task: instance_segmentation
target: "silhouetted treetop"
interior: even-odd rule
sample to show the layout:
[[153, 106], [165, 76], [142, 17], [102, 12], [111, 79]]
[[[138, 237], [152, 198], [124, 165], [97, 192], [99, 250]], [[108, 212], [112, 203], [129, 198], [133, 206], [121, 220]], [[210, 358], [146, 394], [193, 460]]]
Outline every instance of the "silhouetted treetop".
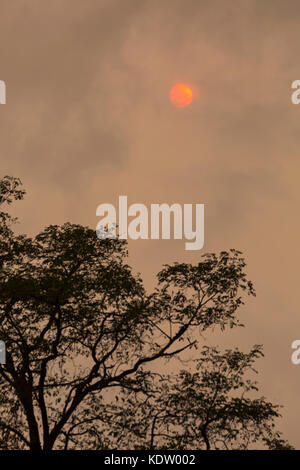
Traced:
[[[0, 448], [8, 449], [112, 448], [116, 445], [134, 447], [173, 446], [202, 448], [207, 438], [215, 448], [218, 438], [234, 447], [259, 440], [270, 447], [285, 445], [280, 436], [271, 432], [272, 419], [277, 416], [277, 408], [262, 399], [246, 399], [241, 394], [231, 397], [232, 390], [247, 391], [248, 383], [242, 376], [261, 352], [257, 347], [247, 354], [235, 350], [224, 353], [204, 348], [199, 356], [198, 349], [202, 344], [201, 333], [213, 327], [225, 328], [239, 326], [238, 309], [243, 303], [245, 294], [254, 295], [254, 289], [245, 272], [246, 265], [241, 253], [233, 250], [203, 256], [197, 265], [183, 263], [166, 266], [158, 274], [158, 285], [152, 293], [147, 293], [139, 275], [134, 274], [127, 262], [127, 242], [119, 239], [99, 239], [94, 230], [77, 224], [51, 225], [34, 237], [14, 234], [9, 214], [1, 213], [0, 244], [0, 339], [6, 343], [7, 363], [0, 366]], [[158, 363], [163, 371], [172, 358], [182, 358], [186, 350], [193, 351], [197, 371], [183, 371], [178, 375], [156, 375], [152, 367]], [[10, 203], [24, 196], [18, 179], [6, 177], [0, 180], [0, 204]], [[156, 418], [154, 429], [170, 437], [155, 437], [145, 420], [152, 424], [158, 410], [169, 414], [165, 421]], [[115, 420], [116, 425], [111, 435], [111, 416], [130, 415], [130, 422]], [[193, 438], [189, 434], [193, 426], [197, 431]], [[132, 441], [124, 439], [124, 433], [132, 437]], [[119, 400], [118, 407], [114, 400], [117, 396]]]

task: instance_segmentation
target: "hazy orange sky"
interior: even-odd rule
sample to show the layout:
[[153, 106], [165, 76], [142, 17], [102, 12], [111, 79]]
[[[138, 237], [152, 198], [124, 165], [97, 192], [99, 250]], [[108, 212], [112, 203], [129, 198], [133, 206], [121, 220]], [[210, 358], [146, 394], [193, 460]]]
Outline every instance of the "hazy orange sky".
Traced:
[[[300, 2], [296, 0], [229, 0], [53, 0], [46, 2], [35, 0], [15, 0], [0, 3], [0, 77], [7, 85], [7, 105], [0, 105], [0, 133], [1, 173], [21, 177], [27, 192], [26, 199], [15, 206], [14, 212], [20, 219], [21, 232], [34, 234], [45, 226], [69, 221], [96, 227], [96, 206], [104, 202], [117, 203], [119, 195], [127, 194], [129, 203], [205, 203], [205, 245], [200, 252], [185, 252], [183, 241], [129, 241], [130, 264], [145, 277], [147, 288], [153, 287], [155, 274], [163, 264], [178, 261], [198, 262], [204, 252], [235, 248], [244, 252], [248, 265], [248, 272], [256, 287], [257, 297], [249, 301], [240, 313], [246, 327], [220, 336], [223, 346], [263, 344], [266, 356], [259, 366], [263, 394], [270, 400], [284, 405], [281, 428], [291, 443], [300, 448], [298, 425], [300, 414], [300, 367], [291, 364], [291, 342], [300, 338], [299, 311], [300, 296], [299, 281], [299, 175], [300, 107], [291, 103], [291, 82], [300, 78]], [[200, 95], [188, 108], [176, 109], [169, 101], [169, 89], [179, 81], [196, 86]]]

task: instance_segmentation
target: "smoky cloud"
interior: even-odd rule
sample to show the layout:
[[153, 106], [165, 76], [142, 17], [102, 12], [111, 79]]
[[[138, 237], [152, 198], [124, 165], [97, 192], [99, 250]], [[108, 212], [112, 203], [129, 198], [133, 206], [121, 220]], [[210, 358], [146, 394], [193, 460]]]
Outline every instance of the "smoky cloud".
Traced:
[[[297, 429], [300, 410], [298, 398], [300, 369], [290, 363], [290, 345], [299, 332], [298, 243], [300, 228], [298, 215], [299, 199], [298, 185], [300, 108], [291, 104], [291, 82], [300, 78], [300, 65], [298, 57], [300, 6], [298, 1], [256, 0], [223, 1], [163, 0], [54, 0], [49, 2], [15, 0], [0, 4], [0, 53], [1, 77], [7, 84], [7, 104], [0, 107], [0, 144], [2, 173], [20, 177], [28, 193], [25, 201], [17, 204], [14, 210], [21, 220], [20, 230], [33, 234], [46, 225], [68, 221], [96, 226], [96, 206], [102, 202], [115, 204], [119, 195], [127, 194], [130, 203], [205, 203], [205, 251], [216, 251], [233, 247], [245, 252], [250, 277], [254, 282], [259, 296], [241, 311], [246, 329], [220, 337], [224, 344], [250, 345], [261, 342], [265, 345], [266, 358], [262, 366], [263, 391], [269, 398], [285, 405], [283, 430], [294, 445], [300, 445]], [[176, 241], [130, 241], [130, 263], [144, 276], [149, 288], [162, 264], [175, 261], [198, 261], [199, 253], [186, 253]], [[168, 101], [169, 90], [178, 80], [189, 83], [198, 89], [198, 98], [189, 108], [177, 110]]]

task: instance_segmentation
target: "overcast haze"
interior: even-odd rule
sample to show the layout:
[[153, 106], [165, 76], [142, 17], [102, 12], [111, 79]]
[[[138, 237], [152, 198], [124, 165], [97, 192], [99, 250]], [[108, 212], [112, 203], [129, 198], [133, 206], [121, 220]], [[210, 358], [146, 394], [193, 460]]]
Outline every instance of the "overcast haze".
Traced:
[[[0, 107], [1, 173], [20, 177], [27, 191], [25, 201], [16, 204], [14, 212], [21, 220], [19, 230], [33, 235], [46, 225], [68, 221], [97, 227], [96, 206], [107, 201], [117, 205], [118, 195], [127, 194], [129, 203], [205, 203], [205, 245], [200, 252], [185, 252], [183, 241], [129, 241], [130, 261], [136, 271], [141, 272], [149, 289], [153, 286], [155, 274], [163, 264], [175, 261], [197, 262], [204, 252], [235, 248], [243, 251], [248, 264], [247, 271], [257, 290], [257, 298], [249, 300], [240, 315], [247, 328], [222, 335], [218, 340], [226, 346], [263, 344], [266, 357], [259, 365], [263, 393], [269, 400], [285, 405], [280, 426], [291, 443], [300, 448], [298, 425], [300, 414], [300, 366], [291, 365], [291, 342], [300, 338], [299, 317], [299, 167], [300, 107], [291, 103], [291, 83], [300, 77], [300, 3], [296, 1], [258, 0], [220, 1], [188, 0], [54, 0], [50, 2], [14, 0], [0, 3], [0, 77], [7, 85], [7, 104]], [[199, 90], [199, 98], [187, 108], [177, 109], [169, 103], [168, 92], [176, 82], [188, 82]]]

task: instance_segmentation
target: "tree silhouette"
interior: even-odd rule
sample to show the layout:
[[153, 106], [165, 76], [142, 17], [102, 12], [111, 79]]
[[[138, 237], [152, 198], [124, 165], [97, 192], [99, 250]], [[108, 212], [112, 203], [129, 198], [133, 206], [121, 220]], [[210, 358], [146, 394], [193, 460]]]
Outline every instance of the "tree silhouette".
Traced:
[[[216, 348], [204, 346], [199, 358], [194, 361], [193, 372], [185, 369], [178, 374], [167, 375], [153, 374], [147, 377], [149, 385], [143, 389], [124, 389], [109, 406], [99, 402], [93, 402], [95, 420], [100, 417], [104, 425], [84, 430], [93, 441], [97, 435], [99, 443], [104, 441], [117, 448], [154, 449], [177, 449], [228, 450], [263, 448], [282, 450], [292, 448], [275, 429], [275, 418], [279, 417], [279, 408], [261, 397], [253, 399], [253, 392], [258, 392], [257, 383], [248, 377], [250, 372], [257, 373], [252, 364], [262, 355], [261, 347], [255, 345], [249, 353], [242, 353], [238, 349], [226, 350], [223, 354]], [[79, 445], [82, 437], [71, 433], [77, 429], [76, 424], [67, 437]]]
[[[254, 295], [252, 283], [246, 279], [244, 259], [237, 250], [205, 255], [197, 265], [181, 264], [166, 266], [158, 275], [158, 286], [152, 294], [147, 294], [139, 276], [135, 276], [126, 262], [127, 250], [125, 241], [117, 239], [98, 240], [94, 229], [68, 223], [61, 226], [50, 226], [33, 238], [13, 234], [12, 219], [6, 212], [1, 212], [0, 247], [0, 339], [6, 343], [7, 363], [0, 366], [0, 445], [2, 449], [21, 449], [42, 450], [80, 448], [192, 448], [243, 448], [260, 440], [269, 448], [289, 447], [273, 429], [273, 419], [278, 416], [277, 407], [263, 400], [244, 397], [255, 385], [242, 378], [261, 351], [256, 347], [247, 355], [236, 350], [219, 353], [217, 349], [203, 349], [200, 356], [197, 352], [202, 332], [218, 325], [221, 329], [238, 326], [237, 309], [243, 302], [243, 293]], [[178, 375], [161, 375], [151, 369], [155, 363], [165, 364], [173, 358], [181, 358], [186, 350], [195, 350], [196, 372], [185, 370]], [[15, 199], [21, 199], [24, 194], [17, 179], [5, 176], [0, 182], [0, 204], [10, 203]]]

